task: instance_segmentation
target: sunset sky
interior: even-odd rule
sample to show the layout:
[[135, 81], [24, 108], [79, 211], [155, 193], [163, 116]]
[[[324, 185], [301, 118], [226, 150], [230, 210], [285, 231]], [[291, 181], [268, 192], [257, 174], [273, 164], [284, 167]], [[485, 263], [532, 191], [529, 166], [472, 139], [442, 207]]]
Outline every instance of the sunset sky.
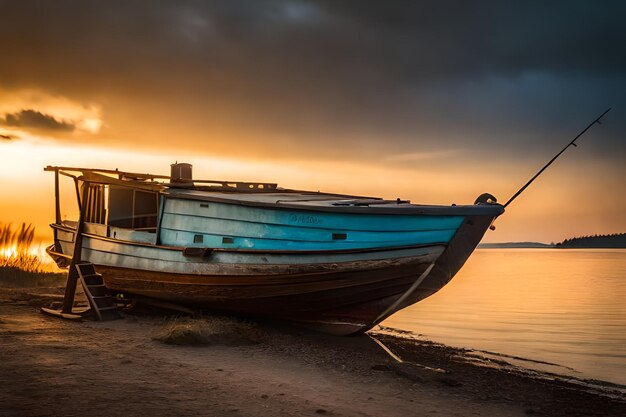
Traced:
[[435, 1], [431, 2], [326, 1], [0, 1], [0, 222], [33, 222], [41, 238], [50, 238], [47, 224], [54, 220], [53, 176], [42, 171], [45, 165], [72, 165], [168, 174], [170, 162], [192, 162], [196, 178], [279, 182], [280, 186], [408, 199], [423, 204], [472, 203], [477, 195], [488, 191], [504, 202], [575, 135], [609, 106], [614, 109], [507, 210], [484, 241], [558, 241], [575, 235], [626, 232], [626, 3], [620, 1], [506, 2]]

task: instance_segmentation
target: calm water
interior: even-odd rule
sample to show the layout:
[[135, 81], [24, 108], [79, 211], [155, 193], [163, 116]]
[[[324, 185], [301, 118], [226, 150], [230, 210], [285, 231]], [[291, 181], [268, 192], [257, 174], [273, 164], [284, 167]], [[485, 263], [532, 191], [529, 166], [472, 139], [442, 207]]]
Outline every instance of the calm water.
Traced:
[[421, 333], [427, 339], [455, 346], [479, 349], [555, 363], [571, 368], [552, 367], [550, 371], [626, 384], [626, 250], [486, 249], [475, 252], [451, 283], [435, 295], [392, 316], [382, 324]]

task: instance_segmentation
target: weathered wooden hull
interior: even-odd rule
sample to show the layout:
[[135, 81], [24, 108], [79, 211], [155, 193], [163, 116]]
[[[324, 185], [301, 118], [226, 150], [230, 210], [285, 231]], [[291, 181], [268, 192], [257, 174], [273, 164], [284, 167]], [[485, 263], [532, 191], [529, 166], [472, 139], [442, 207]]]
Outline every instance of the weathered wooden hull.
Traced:
[[115, 290], [169, 301], [190, 306], [299, 321], [328, 321], [349, 322], [366, 326], [387, 306], [379, 301], [406, 291], [420, 273], [427, 269], [434, 256], [426, 255], [408, 264], [369, 270], [328, 272], [312, 274], [269, 276], [239, 276], [227, 283], [223, 276], [201, 276], [163, 273], [147, 271], [127, 270], [113, 267], [97, 266], [104, 276], [107, 287]]
[[[163, 300], [187, 306], [295, 321], [330, 333], [347, 334], [365, 331], [395, 312], [433, 294], [445, 285], [460, 268], [479, 242], [495, 216], [467, 216], [449, 243], [418, 245], [408, 247], [325, 252], [216, 250], [197, 258], [186, 257], [182, 248], [120, 241], [87, 233], [83, 239], [82, 259], [94, 263], [111, 290], [127, 294]], [[57, 232], [61, 253], [71, 254], [73, 250], [73, 231], [66, 228]]]

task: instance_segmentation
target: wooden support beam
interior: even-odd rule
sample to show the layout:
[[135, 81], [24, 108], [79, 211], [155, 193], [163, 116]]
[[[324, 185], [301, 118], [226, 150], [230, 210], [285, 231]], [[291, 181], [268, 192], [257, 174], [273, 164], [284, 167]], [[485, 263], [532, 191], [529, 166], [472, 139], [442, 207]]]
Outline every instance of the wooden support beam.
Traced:
[[[59, 175], [59, 171], [57, 169], [55, 172], [55, 223], [60, 225], [61, 221], [60, 197]], [[59, 252], [61, 251], [60, 244], [58, 240], [58, 230], [55, 228], [53, 228], [54, 240], [54, 245], [55, 251]]]
[[41, 307], [40, 312], [55, 317], [57, 317], [69, 320], [82, 321], [83, 318], [87, 316], [91, 313], [89, 308], [81, 308], [78, 310], [74, 310], [73, 313], [64, 313], [60, 310]]
[[67, 314], [72, 314], [72, 312], [79, 275], [76, 266], [81, 260], [83, 235], [87, 205], [85, 203], [87, 200], [87, 196], [89, 189], [88, 184], [85, 184], [82, 191], [82, 198], [79, 203], [80, 209], [80, 214], [74, 241], [74, 247], [72, 259], [69, 268], [68, 275], [63, 304], [62, 313]]
[[55, 171], [55, 222], [60, 225], [61, 220], [60, 199], [59, 173], [58, 171], [59, 170]]
[[77, 201], [80, 210], [82, 207], [81, 194], [80, 192], [78, 178], [74, 178], [74, 182], [76, 195]]

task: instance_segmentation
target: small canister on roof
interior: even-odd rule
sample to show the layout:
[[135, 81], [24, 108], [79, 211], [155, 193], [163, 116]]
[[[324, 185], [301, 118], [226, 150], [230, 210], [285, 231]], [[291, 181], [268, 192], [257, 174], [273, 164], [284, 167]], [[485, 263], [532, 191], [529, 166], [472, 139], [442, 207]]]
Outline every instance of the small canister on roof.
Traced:
[[173, 183], [192, 183], [192, 165], [188, 163], [181, 163], [175, 162], [177, 163], [171, 164], [171, 176], [170, 181]]

